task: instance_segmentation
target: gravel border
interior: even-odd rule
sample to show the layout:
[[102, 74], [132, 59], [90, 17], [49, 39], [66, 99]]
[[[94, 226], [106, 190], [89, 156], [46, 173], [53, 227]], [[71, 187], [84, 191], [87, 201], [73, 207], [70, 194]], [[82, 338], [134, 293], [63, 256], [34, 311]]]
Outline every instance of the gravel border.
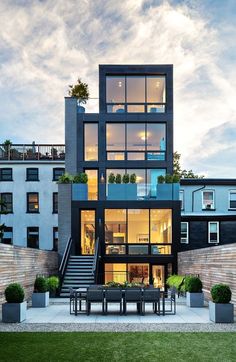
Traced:
[[236, 324], [178, 324], [174, 323], [168, 324], [141, 323], [143, 324], [131, 323], [122, 323], [118, 324], [108, 323], [91, 323], [87, 324], [75, 323], [54, 323], [46, 324], [34, 323], [8, 324], [0, 323], [0, 332], [236, 332]]

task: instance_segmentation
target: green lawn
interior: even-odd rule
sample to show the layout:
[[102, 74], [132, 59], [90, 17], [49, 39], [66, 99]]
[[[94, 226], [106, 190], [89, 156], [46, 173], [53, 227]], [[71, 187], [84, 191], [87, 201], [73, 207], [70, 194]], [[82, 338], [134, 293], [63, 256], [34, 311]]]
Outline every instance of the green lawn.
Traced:
[[46, 361], [107, 361], [111, 362], [116, 361], [138, 361], [142, 362], [153, 361], [202, 361], [218, 361], [223, 362], [236, 360], [236, 333], [156, 333], [152, 332], [112, 333], [108, 332], [100, 333], [76, 332], [56, 333], [30, 333], [23, 332], [19, 333], [0, 333], [0, 361], [12, 362], [27, 361], [41, 362]]

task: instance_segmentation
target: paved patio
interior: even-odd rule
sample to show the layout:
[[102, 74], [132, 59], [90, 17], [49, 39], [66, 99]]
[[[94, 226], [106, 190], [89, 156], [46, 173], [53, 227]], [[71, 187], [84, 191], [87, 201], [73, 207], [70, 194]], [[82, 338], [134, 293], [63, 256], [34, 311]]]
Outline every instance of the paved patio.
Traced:
[[188, 308], [185, 304], [185, 299], [181, 298], [177, 300], [176, 313], [175, 315], [158, 316], [153, 313], [151, 305], [147, 305], [145, 317], [136, 313], [136, 304], [130, 304], [127, 311], [127, 315], [119, 315], [119, 306], [111, 303], [108, 315], [102, 315], [101, 304], [94, 304], [90, 315], [88, 316], [84, 313], [79, 313], [77, 316], [69, 314], [69, 299], [50, 299], [50, 306], [46, 308], [33, 308], [29, 307], [27, 311], [27, 319], [22, 323], [13, 325], [0, 323], [0, 331], [64, 331], [74, 331], [72, 330], [88, 331], [178, 331], [236, 331], [236, 324], [215, 324], [209, 320], [209, 313], [207, 304], [204, 308]]

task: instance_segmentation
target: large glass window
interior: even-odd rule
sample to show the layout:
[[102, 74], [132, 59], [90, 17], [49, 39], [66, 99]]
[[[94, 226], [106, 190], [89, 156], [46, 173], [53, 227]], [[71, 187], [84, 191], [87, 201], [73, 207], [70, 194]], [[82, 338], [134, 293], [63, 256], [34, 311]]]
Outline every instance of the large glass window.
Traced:
[[139, 264], [141, 263], [136, 264], [132, 263], [128, 264], [124, 263], [106, 263], [105, 266], [105, 283], [112, 282], [112, 281], [120, 283], [129, 282], [138, 283], [149, 284], [149, 264]]
[[149, 243], [149, 210], [145, 209], [128, 209], [128, 243], [133, 243], [144, 244]]
[[81, 213], [81, 251], [82, 255], [85, 255], [94, 254], [95, 242], [95, 210], [82, 210]]
[[126, 76], [127, 90], [127, 103], [145, 103], [145, 77], [143, 76], [128, 76], [127, 78]]
[[125, 101], [125, 77], [119, 76], [107, 76], [106, 79], [106, 99], [107, 103], [124, 103]]
[[98, 124], [94, 123], [86, 123], [84, 126], [84, 160], [87, 161], [98, 161]]
[[125, 254], [125, 250], [126, 236], [126, 210], [124, 209], [106, 209], [105, 212], [105, 243], [109, 245], [106, 246], [106, 254]]
[[150, 103], [165, 103], [165, 77], [157, 76], [147, 76], [147, 102]]
[[109, 123], [107, 124], [106, 133], [107, 147], [107, 151], [121, 151], [125, 150], [125, 124], [120, 124], [112, 123], [114, 124]]
[[151, 209], [150, 212], [150, 233], [151, 243], [154, 244], [165, 244], [172, 243], [172, 213], [170, 209]]
[[125, 112], [140, 113], [146, 112], [153, 113], [161, 113], [165, 112], [166, 94], [165, 76], [156, 76], [158, 75], [148, 76], [129, 75], [127, 76], [107, 76], [106, 81], [106, 91], [107, 113], [121, 113]]
[[88, 178], [88, 200], [97, 200], [98, 198], [98, 170], [94, 169], [86, 169], [85, 172], [87, 174]]
[[119, 283], [125, 283], [123, 282], [127, 281], [127, 277], [126, 264], [120, 263], [109, 263], [105, 264], [105, 283], [111, 282], [113, 281]]
[[146, 150], [145, 149], [146, 136], [145, 129], [145, 124], [127, 124], [127, 150], [142, 151]]

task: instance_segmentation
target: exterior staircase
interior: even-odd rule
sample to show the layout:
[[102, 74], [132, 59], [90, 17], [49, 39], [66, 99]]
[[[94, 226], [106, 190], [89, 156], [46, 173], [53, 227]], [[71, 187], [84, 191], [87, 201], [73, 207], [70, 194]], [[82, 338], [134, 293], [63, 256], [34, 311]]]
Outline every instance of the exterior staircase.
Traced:
[[94, 256], [76, 256], [70, 255], [67, 266], [65, 272], [60, 295], [62, 297], [69, 297], [69, 287], [76, 289], [81, 287], [87, 287], [92, 284], [94, 284], [94, 276], [92, 273], [93, 268]]

